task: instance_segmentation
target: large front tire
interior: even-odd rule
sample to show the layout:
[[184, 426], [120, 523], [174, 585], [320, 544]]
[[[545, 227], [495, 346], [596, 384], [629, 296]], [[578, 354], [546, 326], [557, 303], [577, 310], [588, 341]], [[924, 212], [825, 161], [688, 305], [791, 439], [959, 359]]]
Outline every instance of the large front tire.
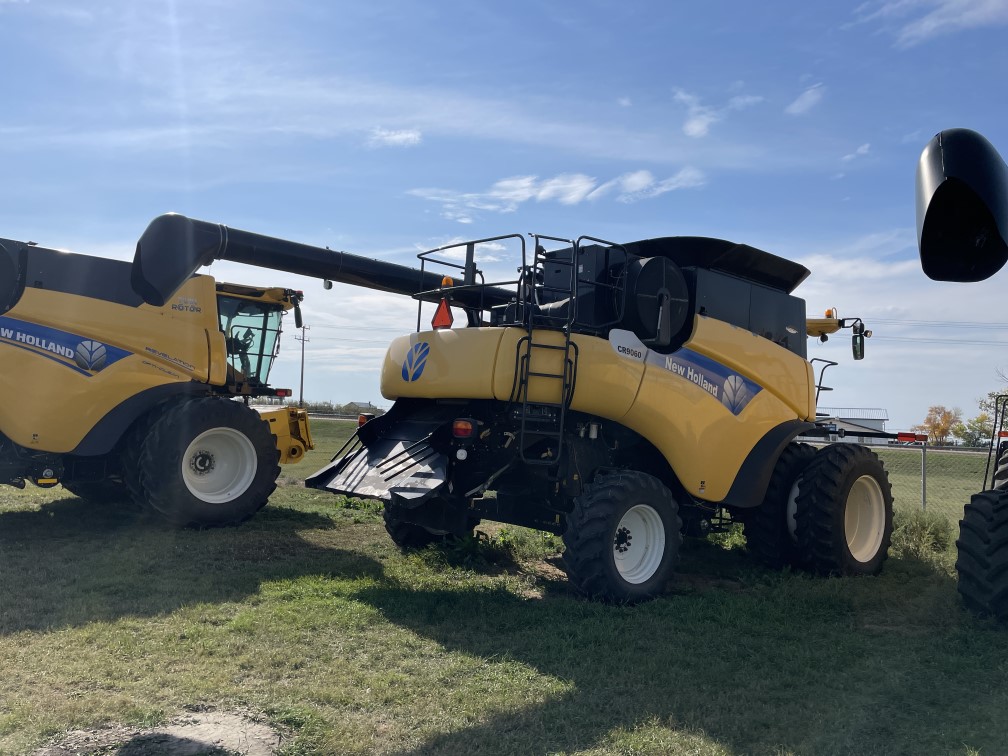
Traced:
[[589, 597], [619, 603], [633, 603], [653, 598], [661, 592], [674, 569], [682, 539], [680, 519], [676, 502], [667, 488], [657, 479], [643, 473], [623, 471], [599, 475], [576, 500], [563, 535], [565, 545], [564, 562], [569, 580], [580, 592]]
[[175, 525], [214, 526], [240, 523], [262, 508], [275, 488], [279, 471], [279, 452], [268, 426], [255, 411], [238, 402], [219, 398], [199, 398], [171, 407], [153, 422], [139, 458], [140, 484], [149, 504]]
[[816, 454], [816, 448], [806, 443], [790, 443], [783, 451], [775, 467], [763, 501], [758, 507], [741, 511], [738, 516], [742, 522], [748, 551], [761, 562], [773, 569], [799, 565], [801, 561], [798, 553], [795, 521], [798, 480]]
[[956, 542], [957, 550], [956, 568], [958, 575], [958, 590], [967, 608], [980, 615], [991, 615], [1002, 621], [1008, 621], [1008, 490], [990, 490], [973, 495], [970, 502], [965, 506], [963, 518], [960, 522], [960, 535]]
[[891, 488], [886, 471], [879, 457], [865, 447], [853, 444], [837, 443], [819, 450], [799, 480], [796, 504], [796, 532], [800, 556], [817, 572], [829, 575], [875, 575], [879, 573], [888, 554], [892, 530], [893, 512]]

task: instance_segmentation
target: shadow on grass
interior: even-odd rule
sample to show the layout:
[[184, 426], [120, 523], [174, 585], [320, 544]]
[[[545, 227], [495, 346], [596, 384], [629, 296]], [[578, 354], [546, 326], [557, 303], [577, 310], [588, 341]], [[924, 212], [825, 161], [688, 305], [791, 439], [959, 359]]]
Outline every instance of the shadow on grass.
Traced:
[[956, 607], [952, 579], [918, 561], [896, 568], [893, 578], [827, 579], [738, 567], [748, 561], [742, 553], [699, 544], [687, 548], [682, 572], [665, 597], [636, 607], [608, 606], [574, 599], [560, 581], [546, 586], [544, 599], [530, 601], [505, 590], [418, 590], [388, 582], [361, 590], [355, 597], [377, 608], [388, 620], [438, 642], [448, 650], [484, 659], [487, 680], [494, 680], [497, 665], [525, 665], [566, 685], [566, 692], [539, 703], [517, 700], [472, 727], [432, 736], [406, 754], [574, 752], [599, 748], [627, 752], [678, 752], [691, 743], [705, 745], [699, 752], [762, 753], [963, 753], [965, 745], [994, 753], [1002, 747], [1008, 722], [1008, 691], [1004, 689], [1004, 631], [972, 620]]
[[[314, 574], [381, 577], [381, 564], [351, 548], [341, 548], [340, 538], [352, 538], [326, 516], [271, 505], [240, 526], [198, 530], [176, 530], [153, 515], [128, 505], [95, 504], [69, 496], [43, 504], [37, 510], [0, 512], [0, 635], [25, 630], [46, 630], [134, 616], [152, 616], [195, 603], [237, 601], [257, 592], [262, 582]], [[322, 533], [310, 543], [301, 535], [308, 530]]]

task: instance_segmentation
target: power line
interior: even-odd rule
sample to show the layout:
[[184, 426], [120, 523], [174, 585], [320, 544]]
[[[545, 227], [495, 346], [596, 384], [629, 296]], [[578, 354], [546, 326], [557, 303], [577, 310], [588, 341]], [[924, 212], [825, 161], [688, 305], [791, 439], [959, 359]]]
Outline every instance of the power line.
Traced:
[[928, 327], [994, 329], [1008, 329], [1008, 323], [998, 322], [963, 321], [954, 321], [902, 320], [872, 317], [868, 317], [872, 324], [879, 323], [890, 325], [902, 325], [918, 327]]
[[1008, 347], [1008, 341], [985, 340], [973, 339], [948, 339], [917, 337], [909, 337], [885, 335], [874, 333], [871, 340], [896, 341], [969, 346], [1004, 346]]

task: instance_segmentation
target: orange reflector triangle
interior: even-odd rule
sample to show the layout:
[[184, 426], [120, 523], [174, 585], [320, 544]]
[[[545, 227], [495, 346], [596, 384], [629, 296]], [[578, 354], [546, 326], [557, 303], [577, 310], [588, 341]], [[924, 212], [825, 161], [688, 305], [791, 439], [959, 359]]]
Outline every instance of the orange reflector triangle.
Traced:
[[447, 299], [442, 297], [432, 320], [432, 326], [434, 329], [449, 328], [453, 325], [453, 316]]

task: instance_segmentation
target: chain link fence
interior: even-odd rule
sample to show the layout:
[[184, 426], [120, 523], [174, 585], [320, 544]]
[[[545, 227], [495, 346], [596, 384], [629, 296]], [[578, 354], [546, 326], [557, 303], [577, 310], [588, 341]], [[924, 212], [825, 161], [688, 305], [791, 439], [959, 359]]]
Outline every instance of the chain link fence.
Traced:
[[944, 515], [955, 524], [962, 517], [964, 505], [969, 502], [971, 495], [983, 489], [988, 460], [988, 448], [935, 448], [922, 443], [903, 446], [872, 446], [887, 470], [892, 488], [895, 509], [903, 511], [917, 509]]

